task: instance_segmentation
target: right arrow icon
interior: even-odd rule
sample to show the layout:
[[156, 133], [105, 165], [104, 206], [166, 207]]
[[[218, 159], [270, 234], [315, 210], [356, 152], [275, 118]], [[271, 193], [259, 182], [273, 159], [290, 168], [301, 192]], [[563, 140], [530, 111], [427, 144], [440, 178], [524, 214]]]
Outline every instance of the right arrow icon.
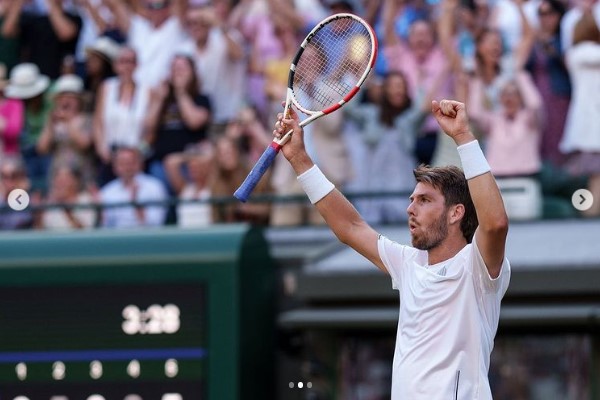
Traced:
[[593, 195], [589, 190], [585, 189], [578, 189], [573, 193], [572, 198], [572, 203], [575, 208], [580, 211], [585, 211], [591, 208], [593, 203]]

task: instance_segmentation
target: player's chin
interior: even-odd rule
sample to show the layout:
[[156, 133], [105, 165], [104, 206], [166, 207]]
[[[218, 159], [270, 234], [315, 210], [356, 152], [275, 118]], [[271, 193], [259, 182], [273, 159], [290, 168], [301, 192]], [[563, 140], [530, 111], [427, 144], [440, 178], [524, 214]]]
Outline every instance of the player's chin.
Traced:
[[410, 235], [411, 239], [411, 244], [413, 247], [418, 248], [419, 245], [421, 241], [420, 241], [418, 236], [416, 233], [412, 233], [412, 231]]
[[415, 232], [416, 233], [411, 233], [411, 243], [412, 247], [413, 247], [420, 250], [426, 250], [428, 249], [427, 240], [422, 236]]

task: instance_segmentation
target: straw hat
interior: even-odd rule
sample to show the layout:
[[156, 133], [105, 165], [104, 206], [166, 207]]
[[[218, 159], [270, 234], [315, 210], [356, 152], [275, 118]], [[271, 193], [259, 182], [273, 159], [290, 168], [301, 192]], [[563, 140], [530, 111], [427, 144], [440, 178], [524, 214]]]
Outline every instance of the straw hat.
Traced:
[[100, 36], [102, 37], [98, 37], [94, 43], [86, 48], [86, 54], [93, 53], [98, 55], [108, 61], [112, 61], [117, 58], [120, 50], [120, 45], [116, 42], [110, 38], [105, 36]]
[[66, 93], [79, 95], [83, 93], [84, 89], [84, 85], [83, 81], [79, 76], [71, 74], [67, 74], [59, 77], [56, 81], [52, 89], [52, 94], [55, 96], [61, 94], [66, 94]]
[[41, 74], [37, 65], [30, 63], [22, 63], [14, 67], [11, 72], [9, 81], [5, 89], [5, 96], [10, 98], [25, 99], [36, 97], [45, 91], [49, 87], [50, 79], [46, 76]]

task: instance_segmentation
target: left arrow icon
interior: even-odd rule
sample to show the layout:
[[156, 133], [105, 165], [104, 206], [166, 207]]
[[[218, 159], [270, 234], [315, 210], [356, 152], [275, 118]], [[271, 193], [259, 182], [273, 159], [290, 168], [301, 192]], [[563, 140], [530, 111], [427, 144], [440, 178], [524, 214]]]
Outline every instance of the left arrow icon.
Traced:
[[21, 211], [28, 207], [30, 199], [28, 194], [25, 190], [21, 189], [13, 189], [9, 194], [7, 200], [8, 205], [15, 211]]

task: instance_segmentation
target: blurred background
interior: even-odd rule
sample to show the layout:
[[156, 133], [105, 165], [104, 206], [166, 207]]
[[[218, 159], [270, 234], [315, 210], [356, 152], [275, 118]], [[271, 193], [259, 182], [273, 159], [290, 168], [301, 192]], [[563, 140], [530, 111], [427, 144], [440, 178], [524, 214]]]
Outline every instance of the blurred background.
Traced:
[[600, 246], [600, 0], [0, 0], [0, 398], [26, 400], [190, 399], [389, 400], [392, 362], [398, 311], [398, 294], [391, 289], [391, 282], [364, 259], [337, 242], [305, 198], [288, 163], [280, 155], [246, 204], [231, 197], [272, 138], [272, 127], [285, 96], [289, 66], [301, 40], [319, 20], [334, 13], [351, 12], [373, 25], [380, 45], [376, 65], [360, 95], [338, 112], [307, 126], [307, 148], [315, 162], [377, 230], [400, 243], [409, 243], [405, 212], [414, 183], [412, 169], [420, 164], [460, 165], [454, 144], [446, 138], [429, 115], [431, 99], [454, 98], [466, 103], [473, 127], [498, 181], [511, 222], [507, 253], [513, 267], [512, 281], [504, 301], [490, 369], [494, 399], [600, 399]]

